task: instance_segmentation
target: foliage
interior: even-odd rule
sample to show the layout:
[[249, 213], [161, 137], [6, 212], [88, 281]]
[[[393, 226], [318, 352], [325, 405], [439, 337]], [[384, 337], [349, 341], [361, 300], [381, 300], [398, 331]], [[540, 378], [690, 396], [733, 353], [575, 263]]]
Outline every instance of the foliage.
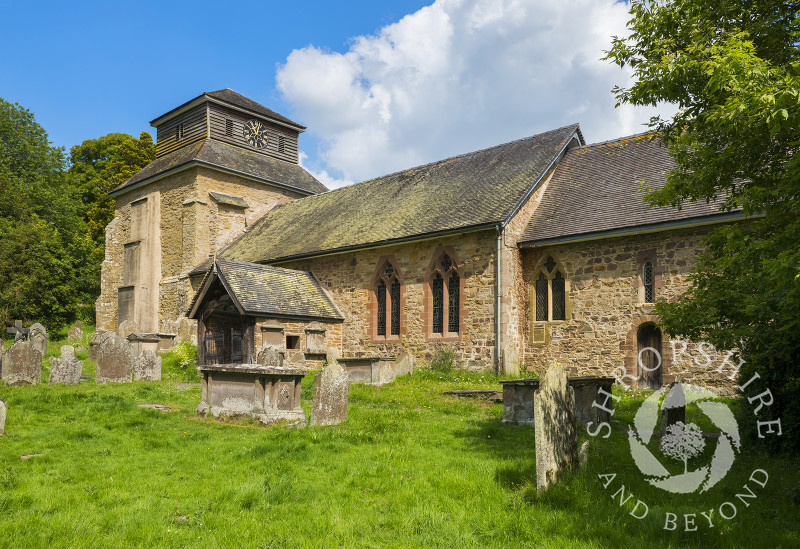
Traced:
[[190, 342], [185, 340], [177, 343], [166, 353], [162, 355], [162, 379], [171, 381], [194, 382], [200, 382], [200, 377], [196, 370], [197, 364], [197, 347]]
[[113, 219], [115, 203], [107, 194], [113, 189], [124, 182], [152, 161], [155, 157], [155, 148], [151, 135], [143, 131], [138, 139], [124, 133], [112, 133], [96, 139], [87, 140], [71, 148], [70, 155], [70, 166], [68, 173], [71, 185], [79, 191], [85, 211], [85, 218], [89, 233], [101, 258], [104, 245], [106, 225]]
[[800, 405], [795, 398], [800, 376], [800, 164], [795, 151], [800, 138], [800, 1], [673, 0], [658, 2], [632, 0], [629, 38], [615, 38], [606, 58], [633, 69], [635, 82], [627, 89], [615, 88], [619, 102], [641, 106], [667, 102], [678, 105], [678, 112], [671, 120], [653, 119], [650, 124], [664, 137], [677, 164], [663, 189], [650, 191], [645, 198], [654, 206], [679, 206], [687, 201], [722, 199], [724, 211], [740, 209], [751, 221], [717, 228], [707, 239], [707, 249], [700, 256], [691, 276], [691, 289], [680, 303], [659, 303], [655, 309], [668, 333], [710, 342], [720, 349], [737, 350], [746, 362], [740, 380], [745, 381], [757, 370], [770, 384], [776, 403], [759, 414], [759, 420], [782, 418], [784, 436], [770, 439], [775, 445], [796, 449], [800, 444], [800, 429], [788, 429], [800, 425]]
[[437, 350], [433, 358], [430, 362], [429, 367], [432, 371], [444, 373], [451, 372], [455, 366], [456, 356], [454, 350], [449, 347]]
[[92, 247], [86, 233], [77, 198], [65, 181], [63, 149], [50, 146], [46, 132], [36, 121], [32, 113], [19, 105], [10, 103], [0, 98], [0, 324], [16, 318], [42, 323], [51, 328], [60, 327], [78, 317], [87, 318], [91, 316], [98, 277], [90, 257]]

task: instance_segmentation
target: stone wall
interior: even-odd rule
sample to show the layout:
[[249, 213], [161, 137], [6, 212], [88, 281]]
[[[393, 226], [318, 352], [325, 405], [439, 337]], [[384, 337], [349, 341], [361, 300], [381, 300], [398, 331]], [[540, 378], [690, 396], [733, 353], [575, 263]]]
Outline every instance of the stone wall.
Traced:
[[[101, 277], [101, 294], [96, 303], [98, 330], [115, 330], [119, 322], [118, 289], [131, 283], [123, 267], [126, 246], [140, 238], [133, 234], [142, 225], [149, 233], [142, 242], [138, 268], [141, 273], [152, 273], [152, 281], [134, 280], [136, 317], [139, 331], [171, 331], [175, 320], [183, 315], [194, 292], [188, 274], [193, 269], [222, 248], [276, 205], [303, 196], [297, 193], [203, 167], [194, 167], [168, 176], [117, 197], [115, 218], [106, 229], [106, 248]], [[208, 195], [212, 192], [243, 198], [249, 208], [241, 208], [220, 203]], [[138, 219], [136, 203], [144, 198], [156, 207], [144, 224]]]
[[[341, 352], [342, 344], [342, 322], [325, 323], [314, 321], [284, 320], [261, 318], [257, 318], [254, 334], [254, 346], [255, 354], [268, 345], [274, 346], [286, 351], [286, 361], [290, 362], [297, 357], [302, 357], [307, 368], [320, 369], [325, 359], [324, 348], [334, 348]], [[287, 336], [297, 338], [296, 348], [287, 348]], [[318, 342], [309, 340], [317, 336], [324, 341]], [[324, 330], [324, 337], [309, 334], [320, 334], [320, 330]]]
[[[494, 361], [495, 231], [492, 230], [428, 240], [284, 263], [278, 266], [310, 271], [332, 297], [345, 318], [341, 328], [342, 357], [395, 357], [404, 348], [413, 354], [418, 364], [429, 361], [439, 349], [447, 347], [454, 349], [459, 367], [476, 370], [492, 369]], [[440, 342], [426, 336], [424, 321], [424, 282], [432, 259], [438, 248], [451, 246], [464, 275], [464, 304], [461, 312], [463, 329], [456, 341]], [[372, 343], [369, 332], [370, 284], [379, 261], [386, 256], [392, 256], [404, 283], [400, 342]]]
[[[565, 271], [568, 284], [567, 320], [544, 323], [534, 322], [535, 314], [530, 305], [526, 305], [527, 319], [523, 326], [525, 343], [524, 364], [541, 375], [551, 363], [558, 362], [567, 368], [570, 375], [611, 375], [618, 366], [631, 376], [625, 380], [635, 386], [637, 359], [637, 331], [642, 324], [658, 323], [651, 304], [644, 304], [641, 268], [646, 258], [654, 262], [656, 299], [678, 300], [688, 287], [687, 275], [696, 258], [704, 229], [672, 231], [521, 250], [529, 302], [533, 302], [532, 293], [535, 267], [545, 254], [551, 255]], [[667, 334], [662, 335], [663, 376], [665, 383], [675, 379], [708, 386], [726, 392], [731, 391], [735, 383], [727, 378], [733, 370], [728, 367], [722, 375], [716, 371], [726, 356], [694, 342], [683, 352], [683, 342], [671, 341]], [[532, 328], [536, 325], [545, 327], [546, 339], [541, 343], [533, 342]]]

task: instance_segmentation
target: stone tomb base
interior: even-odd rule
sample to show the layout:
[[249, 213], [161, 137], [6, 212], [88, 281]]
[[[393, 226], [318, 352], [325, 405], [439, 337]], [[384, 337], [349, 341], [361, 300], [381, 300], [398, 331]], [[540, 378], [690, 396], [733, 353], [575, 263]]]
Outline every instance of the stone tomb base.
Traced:
[[301, 380], [308, 372], [303, 369], [269, 366], [263, 366], [256, 364], [199, 365], [198, 370], [202, 378], [202, 400], [197, 409], [198, 414], [211, 413], [215, 418], [221, 415], [232, 416], [250, 416], [260, 421], [266, 425], [280, 421], [306, 420], [301, 407]]
[[[576, 418], [584, 423], [610, 421], [610, 414], [591, 404], [596, 401], [600, 404], [605, 404], [605, 398], [597, 394], [601, 388], [610, 394], [615, 378], [611, 377], [603, 377], [584, 376], [568, 378], [568, 386], [573, 388], [575, 397], [575, 412]], [[503, 423], [534, 425], [534, 392], [539, 389], [540, 380], [536, 378], [528, 379], [504, 380], [500, 381], [503, 388]], [[613, 400], [609, 398], [608, 407], [612, 408]]]
[[393, 381], [399, 376], [412, 373], [413, 369], [413, 356], [404, 352], [395, 358], [363, 357], [339, 358], [338, 361], [345, 369], [351, 382], [380, 386]]

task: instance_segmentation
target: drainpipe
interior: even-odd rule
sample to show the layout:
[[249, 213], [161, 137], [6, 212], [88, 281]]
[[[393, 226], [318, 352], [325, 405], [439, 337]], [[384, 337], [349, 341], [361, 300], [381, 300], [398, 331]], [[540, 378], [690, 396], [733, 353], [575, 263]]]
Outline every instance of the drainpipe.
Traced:
[[495, 313], [496, 317], [496, 342], [495, 365], [495, 374], [499, 376], [501, 372], [501, 352], [502, 348], [501, 335], [501, 316], [502, 312], [501, 277], [501, 260], [502, 238], [502, 224], [498, 224], [496, 227], [497, 232], [496, 243], [496, 309]]

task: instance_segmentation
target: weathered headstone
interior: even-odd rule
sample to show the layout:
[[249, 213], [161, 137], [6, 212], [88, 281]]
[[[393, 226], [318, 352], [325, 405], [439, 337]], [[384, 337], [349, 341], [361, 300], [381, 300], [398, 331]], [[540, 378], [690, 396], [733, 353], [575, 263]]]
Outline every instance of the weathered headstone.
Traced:
[[82, 324], [80, 321], [76, 321], [75, 325], [72, 326], [68, 331], [68, 340], [77, 342], [83, 340], [83, 335]]
[[666, 428], [679, 422], [685, 423], [686, 419], [686, 400], [682, 384], [677, 382], [671, 384], [669, 392], [662, 402], [661, 431], [662, 434], [666, 433]]
[[17, 341], [3, 354], [2, 361], [2, 379], [8, 385], [34, 385], [41, 382], [42, 368], [41, 360], [43, 355], [36, 349], [31, 341]]
[[562, 366], [555, 364], [549, 368], [540, 383], [540, 388], [534, 395], [534, 419], [537, 479], [537, 487], [541, 492], [557, 481], [563, 470], [577, 465], [577, 444], [574, 390], [568, 385], [566, 373]]
[[37, 349], [43, 357], [47, 351], [48, 334], [44, 326], [39, 323], [35, 323], [28, 329], [30, 330], [29, 339], [33, 344], [35, 349]]
[[0, 398], [0, 436], [4, 435], [5, 424], [7, 411], [7, 406], [5, 402]]
[[59, 358], [51, 357], [50, 360], [51, 365], [49, 379], [49, 385], [58, 384], [78, 385], [80, 379], [83, 365], [82, 361], [77, 360], [73, 346], [65, 345], [60, 348], [61, 354]]
[[281, 367], [283, 366], [283, 353], [275, 347], [271, 346], [268, 346], [264, 348], [257, 354], [256, 361], [259, 365]]
[[127, 320], [120, 323], [117, 330], [117, 334], [122, 337], [125, 338], [131, 334], [136, 333], [140, 330], [137, 329], [137, 323], [131, 320]]
[[347, 419], [348, 402], [349, 378], [345, 370], [336, 360], [331, 360], [314, 378], [310, 426], [339, 424]]
[[130, 344], [126, 339], [110, 332], [110, 335], [102, 337], [96, 349], [96, 383], [115, 382], [129, 382], [132, 378], [134, 363], [134, 358]]
[[107, 337], [114, 334], [113, 332], [101, 331], [96, 331], [92, 336], [89, 345], [89, 360], [97, 360], [97, 348], [102, 340]]
[[161, 381], [161, 357], [158, 357], [154, 351], [150, 350], [144, 350], [136, 359], [134, 364], [133, 377], [134, 381], [140, 380], [147, 381]]

